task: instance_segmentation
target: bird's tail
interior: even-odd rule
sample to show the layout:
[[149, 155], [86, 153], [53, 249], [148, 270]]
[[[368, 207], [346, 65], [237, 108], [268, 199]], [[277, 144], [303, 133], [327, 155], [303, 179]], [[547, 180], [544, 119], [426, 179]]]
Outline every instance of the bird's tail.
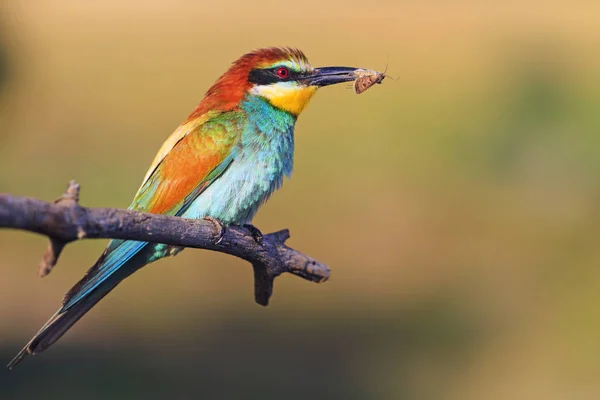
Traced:
[[[144, 246], [136, 246], [131, 249], [126, 245], [117, 247], [115, 251], [106, 251], [82, 279], [68, 292], [63, 301], [63, 305], [42, 327], [38, 332], [14, 358], [7, 366], [10, 370], [21, 361], [25, 356], [39, 353], [45, 350], [55, 342], [95, 305], [123, 280], [149, 262], [144, 251], [141, 251]], [[122, 256], [125, 251], [134, 254], [126, 258]], [[111, 266], [117, 266], [109, 271], [105, 270]], [[133, 242], [124, 242], [123, 244], [130, 244]]]
[[105, 286], [91, 294], [86, 298], [67, 310], [59, 309], [42, 327], [38, 332], [10, 362], [7, 366], [10, 370], [21, 361], [25, 356], [40, 353], [55, 342], [76, 323], [79, 319], [116, 286], [120, 282], [116, 282], [109, 287]]
[[16, 356], [11, 361], [7, 366], [10, 370], [27, 355], [33, 355], [43, 351], [54, 343], [65, 333], [82, 317], [124, 279], [136, 270], [137, 268], [126, 274], [118, 274], [122, 276], [113, 276], [112, 279], [106, 281], [100, 286], [90, 293], [84, 298], [66, 310], [62, 307], [46, 322], [38, 332]]

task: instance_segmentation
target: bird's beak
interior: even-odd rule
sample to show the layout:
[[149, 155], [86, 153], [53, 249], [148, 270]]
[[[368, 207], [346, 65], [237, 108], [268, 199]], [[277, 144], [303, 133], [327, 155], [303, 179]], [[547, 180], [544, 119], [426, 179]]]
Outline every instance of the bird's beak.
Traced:
[[321, 87], [344, 82], [354, 81], [357, 77], [356, 72], [359, 68], [345, 67], [323, 67], [319, 68], [316, 68], [309, 74], [305, 78], [306, 84], [310, 86], [317, 86]]

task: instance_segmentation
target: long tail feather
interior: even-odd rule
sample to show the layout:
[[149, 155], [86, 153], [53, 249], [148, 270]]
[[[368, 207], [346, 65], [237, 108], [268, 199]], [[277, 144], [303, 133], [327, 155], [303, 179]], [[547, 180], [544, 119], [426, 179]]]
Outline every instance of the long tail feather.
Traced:
[[7, 366], [7, 368], [11, 369], [21, 361], [25, 356], [29, 354], [34, 354], [29, 351], [31, 345], [35, 338], [36, 338], [41, 334], [55, 321], [59, 314], [60, 310], [58, 310], [42, 327], [31, 340], [31, 341], [27, 343], [23, 349], [11, 360]]
[[53, 344], [96, 304], [114, 288], [121, 280], [108, 285], [108, 283], [99, 288], [84, 299], [63, 312], [63, 308], [59, 309], [17, 355], [11, 361], [7, 366], [10, 369], [17, 365], [26, 355], [33, 355], [41, 352]]
[[[72, 296], [77, 295], [80, 287], [89, 279], [95, 276], [89, 273], [69, 291], [68, 295], [65, 299], [62, 306], [43, 326], [38, 332], [14, 358], [7, 366], [10, 369], [17, 365], [26, 355], [33, 355], [42, 352], [54, 343], [64, 334], [83, 316], [123, 280], [148, 263], [148, 260], [143, 251], [137, 253], [135, 257], [131, 258], [108, 276], [98, 285], [91, 290], [87, 290], [83, 297], [79, 297], [76, 302], [71, 302]], [[99, 268], [97, 267], [105, 262], [105, 258], [101, 257], [98, 262], [90, 271], [94, 272]]]

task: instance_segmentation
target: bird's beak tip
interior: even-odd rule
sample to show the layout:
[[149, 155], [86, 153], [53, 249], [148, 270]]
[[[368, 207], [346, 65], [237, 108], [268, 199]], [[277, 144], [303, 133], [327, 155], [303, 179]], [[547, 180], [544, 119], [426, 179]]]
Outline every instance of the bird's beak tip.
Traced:
[[307, 78], [307, 83], [312, 86], [317, 86], [321, 87], [345, 82], [353, 81], [358, 77], [357, 72], [361, 69], [350, 67], [321, 67], [319, 68], [315, 68], [311, 74]]
[[307, 76], [306, 80], [309, 85], [321, 87], [341, 83], [353, 81], [367, 77], [377, 77], [377, 81], [374, 83], [380, 83], [385, 77], [385, 73], [382, 73], [368, 69], [349, 67], [321, 67], [319, 68], [315, 68], [311, 74]]

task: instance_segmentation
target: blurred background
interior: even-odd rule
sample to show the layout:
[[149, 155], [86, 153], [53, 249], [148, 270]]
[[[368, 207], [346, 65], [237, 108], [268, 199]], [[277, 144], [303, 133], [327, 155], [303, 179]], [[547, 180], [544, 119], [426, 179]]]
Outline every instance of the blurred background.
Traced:
[[[278, 280], [268, 309], [254, 304], [251, 267], [229, 256], [194, 249], [152, 265], [129, 278], [45, 354], [29, 359], [12, 372], [0, 369], [0, 398], [98, 399], [102, 398], [317, 399], [595, 399], [600, 397], [600, 92], [600, 3], [592, 1], [468, 1], [353, 0], [303, 1], [301, 5], [276, 1], [243, 2], [155, 1], [4, 1], [0, 13], [0, 191], [53, 201], [73, 178], [82, 184], [81, 203], [86, 206], [127, 207], [160, 144], [198, 103], [207, 87], [240, 55], [259, 46], [288, 45], [304, 49], [314, 66], [349, 65], [388, 71], [393, 78], [359, 96], [343, 85], [322, 90], [297, 122], [295, 174], [260, 212], [254, 222], [265, 232], [290, 227], [291, 245], [330, 265], [332, 280], [318, 286], [287, 275]], [[37, 264], [48, 242], [42, 236], [5, 230], [0, 232], [0, 360], [7, 363], [57, 308], [63, 295], [93, 263], [107, 242], [90, 240], [68, 246], [54, 272], [44, 280], [37, 277]]]

